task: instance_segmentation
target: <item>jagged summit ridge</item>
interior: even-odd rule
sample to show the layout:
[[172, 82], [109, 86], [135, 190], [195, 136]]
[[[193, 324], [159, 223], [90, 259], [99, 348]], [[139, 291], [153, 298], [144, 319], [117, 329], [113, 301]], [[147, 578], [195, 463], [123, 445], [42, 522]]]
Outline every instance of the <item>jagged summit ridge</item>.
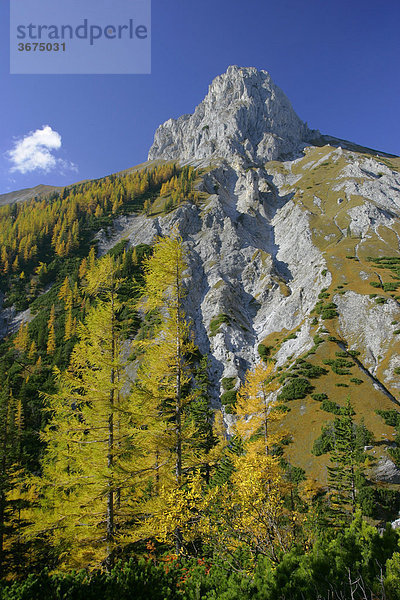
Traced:
[[297, 115], [293, 109], [289, 100], [280, 88], [274, 84], [268, 72], [251, 67], [245, 68], [230, 66], [225, 73], [214, 79], [205, 98], [196, 108], [192, 115], [186, 114], [177, 119], [170, 119], [158, 128], [155, 134], [154, 142], [149, 152], [149, 160], [158, 159], [208, 162], [219, 159], [260, 164], [290, 155], [302, 148], [313, 134]]

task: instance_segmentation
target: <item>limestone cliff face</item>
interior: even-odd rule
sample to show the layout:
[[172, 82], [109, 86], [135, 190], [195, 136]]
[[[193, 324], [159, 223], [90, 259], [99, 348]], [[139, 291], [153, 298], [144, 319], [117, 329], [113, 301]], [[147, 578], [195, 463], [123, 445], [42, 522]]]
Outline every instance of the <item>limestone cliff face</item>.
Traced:
[[287, 98], [280, 88], [276, 86], [267, 72], [251, 68], [241, 68], [232, 65], [224, 74], [214, 79], [205, 98], [197, 107], [193, 115], [183, 115], [178, 120], [170, 119], [157, 129], [152, 147], [149, 152], [149, 160], [157, 158], [172, 160], [207, 162], [225, 158], [231, 162], [237, 160], [244, 164], [253, 163], [260, 164], [268, 160], [274, 160], [298, 151], [310, 137], [312, 133], [296, 114]]
[[[363, 366], [394, 391], [398, 386], [393, 370], [398, 366], [398, 342], [392, 331], [400, 303], [391, 298], [377, 305], [367, 292], [375, 292], [369, 283], [375, 278], [373, 265], [366, 262], [367, 256], [395, 255], [399, 252], [400, 176], [394, 164], [381, 156], [334, 147], [328, 144], [319, 148], [306, 141], [315, 136], [297, 116], [283, 92], [275, 85], [266, 71], [232, 66], [212, 82], [206, 97], [191, 115], [168, 121], [157, 130], [148, 158], [193, 162], [208, 167], [199, 187], [210, 195], [202, 206], [184, 205], [168, 215], [149, 219], [143, 216], [123, 218], [116, 222], [112, 238], [100, 240], [100, 248], [106, 249], [123, 237], [128, 237], [132, 244], [151, 241], [157, 235], [178, 228], [186, 244], [190, 271], [187, 308], [201, 350], [211, 356], [215, 398], [219, 391], [219, 382], [223, 376], [238, 376], [238, 381], [259, 358], [257, 348], [262, 341], [271, 346], [277, 365], [282, 366], [311, 349], [315, 335], [339, 334], [348, 348], [359, 351]], [[321, 291], [337, 304], [338, 319], [325, 322], [312, 313]], [[210, 322], [222, 315], [227, 316], [215, 335], [211, 335]], [[274, 346], [273, 334], [280, 338]]]
[[[201, 351], [210, 355], [212, 359], [211, 367], [217, 399], [220, 379], [225, 376], [237, 376], [243, 378], [245, 371], [258, 360], [257, 345], [270, 333], [300, 326], [315, 304], [320, 290], [330, 279], [330, 275], [321, 275], [327, 265], [322, 254], [312, 242], [308, 216], [288, 197], [280, 196], [269, 175], [262, 169], [245, 172], [226, 165], [210, 172], [203, 180], [204, 189], [211, 192], [207, 201], [201, 209], [191, 205], [183, 205], [168, 216], [151, 219], [144, 217], [121, 218], [113, 238], [100, 240], [100, 248], [103, 253], [119, 239], [128, 237], [132, 244], [150, 243], [156, 235], [166, 234], [177, 227], [185, 242], [190, 276], [186, 308]], [[303, 349], [312, 346], [308, 325], [303, 323], [304, 333], [300, 339], [288, 343], [287, 354], [293, 354], [293, 348]], [[210, 321], [224, 313], [229, 321], [221, 325], [215, 336], [210, 333]], [[283, 363], [287, 352], [283, 347], [279, 359]]]

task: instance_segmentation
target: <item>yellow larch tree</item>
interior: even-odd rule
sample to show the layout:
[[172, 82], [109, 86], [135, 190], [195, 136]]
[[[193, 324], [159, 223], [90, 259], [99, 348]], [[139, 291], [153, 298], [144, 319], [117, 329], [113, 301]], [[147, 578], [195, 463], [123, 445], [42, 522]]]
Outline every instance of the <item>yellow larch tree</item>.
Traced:
[[36, 356], [37, 352], [37, 346], [35, 341], [32, 341], [31, 345], [29, 350], [28, 357], [30, 360], [34, 360]]
[[287, 436], [280, 423], [285, 413], [276, 402], [275, 397], [277, 386], [274, 377], [274, 364], [259, 363], [247, 376], [238, 393], [236, 408], [237, 414], [233, 428], [241, 448], [241, 452], [230, 454], [234, 469], [230, 480], [210, 490], [204, 502], [204, 517], [201, 524], [202, 532], [205, 539], [222, 553], [234, 555], [237, 550], [245, 548], [252, 556], [265, 555], [276, 561], [280, 552], [288, 550], [293, 541], [294, 522], [301, 517], [286, 507], [285, 498], [290, 492], [290, 486], [273, 448]]
[[264, 362], [259, 362], [253, 370], [247, 373], [246, 380], [239, 390], [237, 396], [235, 430], [245, 444], [250, 445], [253, 451], [261, 454], [270, 455], [272, 446], [282, 440], [285, 435], [277, 426], [282, 420], [285, 413], [277, 409], [274, 392], [279, 388], [273, 377], [274, 365], [271, 361], [267, 366]]
[[42, 437], [47, 447], [42, 463], [42, 476], [34, 481], [38, 492], [38, 505], [31, 534], [47, 536], [50, 542], [60, 551], [63, 564], [73, 566], [102, 566], [108, 570], [112, 567], [115, 546], [131, 539], [127, 531], [132, 525], [131, 516], [126, 509], [131, 498], [136, 469], [135, 458], [138, 451], [134, 440], [127, 396], [126, 367], [123, 355], [123, 342], [118, 321], [118, 314], [121, 307], [118, 297], [118, 291], [121, 281], [118, 276], [118, 265], [113, 257], [105, 256], [87, 274], [86, 292], [94, 299], [84, 324], [78, 326], [78, 341], [72, 353], [68, 369], [64, 373], [57, 372], [57, 393], [46, 397], [50, 419]]
[[141, 534], [174, 541], [177, 552], [181, 551], [183, 543], [182, 527], [173, 519], [169, 521], [170, 527], [165, 528], [167, 507], [174, 504], [173, 497], [178, 498], [190, 472], [199, 464], [203, 464], [202, 448], [193, 441], [199, 433], [189, 408], [199, 393], [192, 388], [193, 370], [191, 360], [195, 347], [187, 320], [183, 309], [185, 273], [187, 269], [182, 240], [178, 235], [157, 239], [153, 254], [145, 263], [144, 282], [144, 299], [141, 303], [141, 308], [148, 315], [152, 314], [155, 324], [150, 338], [135, 343], [136, 348], [141, 354], [141, 361], [131, 398], [131, 410], [135, 411], [138, 434], [144, 439], [141, 445], [147, 449], [143, 459], [144, 469], [149, 469], [149, 477], [144, 482], [147, 490], [153, 490], [143, 509], [144, 523]]
[[21, 322], [18, 332], [14, 340], [14, 344], [15, 348], [21, 352], [26, 352], [28, 348], [29, 342], [29, 338], [28, 327], [27, 323]]
[[65, 317], [65, 327], [64, 340], [67, 341], [74, 335], [74, 322], [72, 314], [72, 307], [70, 306], [67, 311]]
[[88, 266], [88, 262], [86, 257], [85, 257], [80, 264], [79, 269], [78, 275], [80, 280], [84, 278], [86, 274]]
[[51, 308], [50, 314], [48, 322], [48, 329], [47, 352], [48, 355], [53, 355], [55, 351], [56, 347], [55, 326], [55, 305], [53, 304]]

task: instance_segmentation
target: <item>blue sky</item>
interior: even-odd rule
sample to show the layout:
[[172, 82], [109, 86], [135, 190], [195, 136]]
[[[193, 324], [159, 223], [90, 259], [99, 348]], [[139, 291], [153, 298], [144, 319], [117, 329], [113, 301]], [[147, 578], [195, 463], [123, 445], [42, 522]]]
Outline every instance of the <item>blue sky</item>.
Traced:
[[[197, 2], [186, 0], [152, 0], [152, 75], [9, 75], [9, 9], [7, 0], [0, 1], [1, 50], [0, 55], [0, 193], [40, 184], [65, 185], [79, 180], [98, 177], [130, 167], [145, 160], [157, 126], [168, 119], [192, 111], [205, 95], [211, 80], [232, 64], [266, 69], [289, 97], [297, 114], [313, 128], [374, 148], [400, 155], [399, 101], [400, 97], [400, 38], [398, 28], [400, 20], [400, 3], [396, 0], [303, 0], [204, 0]], [[9, 153], [18, 141], [36, 131], [36, 141], [45, 138], [50, 156], [42, 157], [48, 171], [36, 167], [27, 160], [23, 169], [13, 171]], [[31, 145], [25, 142], [24, 153], [29, 154]]]

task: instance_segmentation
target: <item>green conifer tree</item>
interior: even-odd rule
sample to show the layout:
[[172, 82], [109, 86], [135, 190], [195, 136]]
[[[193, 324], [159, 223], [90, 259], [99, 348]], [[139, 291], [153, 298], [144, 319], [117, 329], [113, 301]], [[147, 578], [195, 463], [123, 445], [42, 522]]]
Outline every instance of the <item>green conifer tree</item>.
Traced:
[[329, 496], [329, 512], [332, 525], [339, 526], [348, 521], [354, 516], [358, 504], [357, 489], [357, 480], [363, 476], [365, 455], [363, 449], [363, 440], [354, 421], [355, 412], [348, 397], [346, 404], [342, 410], [342, 415], [335, 419], [333, 432], [334, 444], [330, 457], [330, 464], [328, 468]]

